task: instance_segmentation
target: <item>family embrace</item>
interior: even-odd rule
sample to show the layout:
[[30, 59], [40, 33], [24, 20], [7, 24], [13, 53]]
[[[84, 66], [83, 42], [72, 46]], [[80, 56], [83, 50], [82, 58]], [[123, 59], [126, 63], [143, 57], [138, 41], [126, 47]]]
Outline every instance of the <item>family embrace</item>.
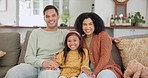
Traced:
[[112, 44], [112, 38], [103, 30], [105, 30], [105, 26], [103, 21], [100, 17], [100, 16], [95, 13], [91, 12], [86, 12], [79, 15], [76, 20], [74, 26], [75, 26], [75, 30], [73, 31], [69, 31], [65, 29], [58, 29], [58, 21], [60, 17], [59, 16], [58, 10], [55, 6], [51, 5], [47, 5], [44, 9], [43, 11], [44, 17], [44, 21], [46, 22], [47, 26], [46, 28], [40, 28], [33, 30], [31, 34], [30, 35], [26, 52], [25, 58], [25, 63], [22, 63], [10, 69], [7, 73], [5, 77], [6, 78], [122, 78], [123, 76], [122, 72], [120, 68], [114, 61], [111, 54]]

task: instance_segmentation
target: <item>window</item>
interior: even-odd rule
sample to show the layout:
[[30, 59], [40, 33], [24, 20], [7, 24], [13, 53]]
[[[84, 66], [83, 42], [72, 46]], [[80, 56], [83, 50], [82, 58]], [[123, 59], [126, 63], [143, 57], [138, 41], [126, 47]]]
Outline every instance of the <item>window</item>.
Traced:
[[25, 26], [23, 25], [28, 26], [33, 26], [31, 25], [36, 26], [45, 26], [45, 23], [43, 17], [43, 10], [46, 5], [52, 4], [56, 6], [59, 10], [59, 13], [60, 15], [64, 13], [63, 12], [69, 13], [69, 0], [27, 0], [23, 1], [25, 0], [20, 0], [19, 5], [20, 5], [20, 9], [19, 12], [20, 10], [19, 14], [20, 12], [19, 19], [19, 24]]

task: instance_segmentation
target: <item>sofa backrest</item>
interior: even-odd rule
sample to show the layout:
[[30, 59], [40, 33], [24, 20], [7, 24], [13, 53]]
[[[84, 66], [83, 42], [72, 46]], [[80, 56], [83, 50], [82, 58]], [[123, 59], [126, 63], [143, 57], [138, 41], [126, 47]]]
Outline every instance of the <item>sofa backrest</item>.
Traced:
[[6, 53], [6, 55], [1, 58], [0, 59], [0, 66], [4, 66], [8, 67], [9, 66], [13, 66], [17, 64], [20, 53], [21, 48], [20, 41], [20, 34], [17, 32], [1, 32], [0, 35], [0, 50], [7, 52]]
[[22, 47], [19, 59], [18, 64], [23, 63], [24, 63], [24, 58], [26, 51], [26, 49], [28, 44], [28, 40], [31, 33], [31, 31], [27, 31], [25, 36], [25, 40], [22, 46]]
[[[114, 42], [113, 41], [112, 50], [112, 55], [115, 62], [117, 64], [121, 67], [123, 73], [124, 71], [125, 70], [123, 66], [121, 57], [119, 51]], [[24, 58], [27, 46], [29, 37], [31, 32], [32, 31], [27, 31], [25, 38], [25, 40], [22, 47], [21, 53], [19, 58], [18, 65], [20, 63], [24, 63]], [[134, 38], [139, 38], [148, 37], [148, 34], [142, 34], [144, 35], [139, 35], [125, 36], [120, 38], [123, 38], [131, 39]]]
[[[123, 73], [125, 69], [122, 63], [122, 61], [119, 51], [114, 42], [113, 43], [112, 50], [112, 54], [113, 58], [117, 65], [118, 64], [121, 68]], [[142, 38], [148, 37], [148, 34], [141, 34], [143, 35], [139, 35], [125, 36], [119, 38], [128, 39]]]

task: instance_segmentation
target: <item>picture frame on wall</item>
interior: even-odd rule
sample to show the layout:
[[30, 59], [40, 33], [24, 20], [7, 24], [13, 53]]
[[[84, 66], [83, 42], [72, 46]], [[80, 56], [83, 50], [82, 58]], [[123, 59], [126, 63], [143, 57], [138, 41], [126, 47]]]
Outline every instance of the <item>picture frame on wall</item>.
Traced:
[[7, 0], [0, 0], [0, 11], [6, 11], [7, 9]]

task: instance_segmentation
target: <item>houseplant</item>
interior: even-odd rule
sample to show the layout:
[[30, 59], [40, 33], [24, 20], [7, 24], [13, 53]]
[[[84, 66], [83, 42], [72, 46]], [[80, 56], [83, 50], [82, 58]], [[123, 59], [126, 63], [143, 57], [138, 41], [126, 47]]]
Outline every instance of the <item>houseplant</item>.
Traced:
[[67, 22], [69, 21], [69, 13], [63, 13], [61, 16], [62, 21], [63, 23], [59, 26], [67, 26]]
[[144, 16], [141, 15], [140, 12], [135, 12], [135, 14], [131, 16], [131, 22], [133, 26], [141, 26], [145, 23]]

